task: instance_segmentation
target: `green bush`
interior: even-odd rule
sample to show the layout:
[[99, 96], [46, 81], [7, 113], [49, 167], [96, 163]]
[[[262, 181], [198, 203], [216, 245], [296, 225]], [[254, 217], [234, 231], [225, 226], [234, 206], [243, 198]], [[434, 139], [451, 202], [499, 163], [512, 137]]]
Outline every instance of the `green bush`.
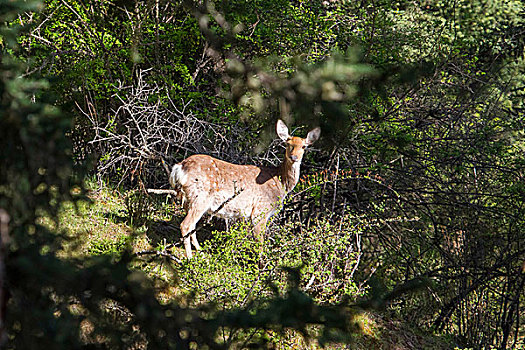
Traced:
[[130, 249], [130, 244], [132, 240], [132, 236], [120, 236], [113, 240], [109, 239], [95, 239], [90, 242], [88, 248], [87, 247], [88, 254], [95, 256], [100, 255], [109, 255], [118, 259], [125, 251]]

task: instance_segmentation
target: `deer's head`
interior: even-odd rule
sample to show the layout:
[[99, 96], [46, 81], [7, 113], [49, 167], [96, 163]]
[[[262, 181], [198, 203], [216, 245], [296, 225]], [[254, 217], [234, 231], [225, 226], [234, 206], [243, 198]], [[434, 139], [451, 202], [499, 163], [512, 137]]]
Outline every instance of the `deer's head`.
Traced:
[[321, 131], [319, 127], [316, 128], [310, 131], [305, 139], [298, 137], [289, 135], [288, 127], [287, 127], [282, 120], [278, 120], [276, 126], [276, 130], [278, 135], [286, 144], [286, 155], [285, 153], [286, 160], [293, 163], [296, 162], [300, 163], [302, 160], [305, 151], [307, 147], [311, 145], [319, 139]]

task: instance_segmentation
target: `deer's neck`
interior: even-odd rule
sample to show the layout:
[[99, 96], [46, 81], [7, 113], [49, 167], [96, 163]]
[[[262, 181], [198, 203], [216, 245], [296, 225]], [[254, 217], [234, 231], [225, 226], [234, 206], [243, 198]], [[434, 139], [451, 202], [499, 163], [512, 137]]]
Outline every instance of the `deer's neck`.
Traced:
[[289, 192], [296, 186], [296, 185], [299, 180], [301, 162], [292, 162], [286, 158], [283, 162], [280, 167], [281, 177], [281, 181], [287, 194]]

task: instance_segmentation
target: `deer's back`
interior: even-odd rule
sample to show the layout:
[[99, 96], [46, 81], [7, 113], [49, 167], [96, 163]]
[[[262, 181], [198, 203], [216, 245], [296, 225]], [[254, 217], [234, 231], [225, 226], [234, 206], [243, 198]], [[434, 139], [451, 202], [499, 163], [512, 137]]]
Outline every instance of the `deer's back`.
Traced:
[[245, 217], [250, 218], [263, 214], [270, 214], [275, 211], [285, 193], [279, 177], [279, 167], [262, 167], [251, 165], [237, 165], [217, 159], [207, 155], [192, 155], [180, 163], [184, 181], [180, 182], [183, 193], [190, 206], [195, 202], [205, 203], [209, 206], [208, 212], [222, 217], [229, 218]]

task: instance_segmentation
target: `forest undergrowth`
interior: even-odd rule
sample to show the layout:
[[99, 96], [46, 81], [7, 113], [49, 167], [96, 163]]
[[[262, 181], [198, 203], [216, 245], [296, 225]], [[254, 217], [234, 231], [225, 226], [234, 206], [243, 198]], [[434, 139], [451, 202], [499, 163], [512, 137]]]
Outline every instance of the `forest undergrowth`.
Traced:
[[[67, 235], [58, 254], [65, 258], [75, 258], [105, 256], [117, 261], [127, 254], [132, 254], [131, 267], [145, 273], [154, 283], [156, 296], [162, 304], [183, 301], [192, 307], [214, 304], [221, 311], [262, 305], [276, 295], [285, 295], [289, 282], [289, 268], [298, 271], [300, 289], [308, 293], [317, 303], [334, 304], [344, 300], [355, 305], [366, 298], [370, 288], [365, 281], [359, 282], [352, 277], [359, 266], [361, 249], [359, 241], [364, 229], [356, 229], [359, 218], [335, 225], [323, 220], [310, 223], [308, 227], [291, 223], [282, 227], [275, 223], [269, 227], [261, 258], [260, 243], [253, 235], [250, 223], [238, 222], [228, 228], [218, 219], [210, 220], [200, 227], [198, 234], [203, 250], [189, 261], [184, 257], [179, 225], [184, 216], [181, 206], [168, 195], [137, 195], [136, 191], [119, 189], [91, 178], [86, 181], [88, 190], [86, 199], [75, 205], [65, 202], [59, 213], [58, 230], [63, 230]], [[363, 310], [352, 316], [355, 330], [352, 342], [353, 349], [453, 349], [461, 349], [451, 337], [438, 336], [402, 321], [393, 310]], [[318, 342], [304, 337], [298, 332], [289, 329], [282, 332], [264, 331], [269, 343], [280, 349], [338, 349], [344, 344], [335, 344], [321, 347]], [[249, 339], [249, 332], [224, 330], [218, 336], [221, 342], [235, 347]], [[128, 311], [113, 303], [103, 305], [116, 321], [131, 317]], [[96, 344], [98, 339], [89, 337], [93, 325], [87, 322], [82, 327], [83, 339], [88, 343]], [[137, 349], [147, 348], [147, 342], [139, 338], [134, 345]], [[309, 326], [307, 332], [315, 336], [318, 332], [315, 326]], [[52, 225], [46, 219], [42, 218], [43, 225]]]
[[[521, 0], [369, 1], [296, 1], [278, 0], [226, 1], [14, 0], [0, 3], [0, 346], [9, 349], [145, 348], [160, 349], [211, 348], [287, 348], [315, 346], [418, 349], [423, 348], [521, 349], [525, 348], [525, 179], [525, 6]], [[193, 154], [206, 154], [232, 163], [277, 166], [283, 158], [283, 144], [275, 135], [275, 124], [281, 118], [295, 137], [320, 126], [321, 138], [304, 154], [300, 181], [269, 224], [263, 244], [253, 238], [249, 223], [203, 219], [197, 232], [204, 251], [188, 262], [182, 253], [179, 227], [185, 212], [171, 197], [148, 193], [148, 189], [169, 191], [168, 168]]]

